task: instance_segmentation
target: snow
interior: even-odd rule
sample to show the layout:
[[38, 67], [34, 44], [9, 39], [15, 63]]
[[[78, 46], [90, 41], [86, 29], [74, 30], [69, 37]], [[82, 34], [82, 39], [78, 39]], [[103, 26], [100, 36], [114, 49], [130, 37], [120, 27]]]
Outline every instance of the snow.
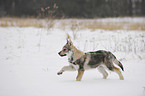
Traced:
[[[80, 96], [78, 95], [85, 96], [131, 96], [145, 96], [145, 69], [144, 71], [145, 65], [145, 35], [144, 31], [132, 31], [118, 30], [114, 31], [102, 30], [93, 30], [95, 31], [87, 30], [78, 30], [77, 37], [73, 39], [73, 35], [74, 33], [70, 30], [52, 29], [48, 30], [48, 29], [28, 27], [23, 28], [17, 27], [0, 27], [0, 88], [0, 96], [60, 96]], [[65, 37], [66, 39], [66, 32], [68, 32], [71, 36], [75, 46], [85, 52], [89, 51], [102, 49], [105, 50], [110, 50], [123, 64], [125, 71], [121, 73], [123, 73], [125, 80], [119, 80], [118, 75], [114, 73], [109, 72], [109, 76], [106, 80], [102, 79], [102, 75], [95, 69], [91, 70], [86, 70], [81, 82], [74, 81], [78, 72], [66, 72], [59, 76], [58, 77], [57, 73], [63, 66], [68, 65], [67, 61], [67, 57], [62, 58], [57, 54], [61, 49], [66, 42]]]

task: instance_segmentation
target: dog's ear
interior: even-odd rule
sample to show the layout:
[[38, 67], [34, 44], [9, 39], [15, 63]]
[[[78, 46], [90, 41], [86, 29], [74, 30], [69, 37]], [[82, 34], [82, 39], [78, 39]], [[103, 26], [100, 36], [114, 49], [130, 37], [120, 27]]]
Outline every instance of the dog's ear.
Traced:
[[67, 38], [67, 43], [68, 45], [69, 41]]
[[70, 47], [72, 44], [73, 44], [70, 38], [70, 36], [71, 35], [67, 34], [67, 39], [66, 37], [67, 43]]
[[67, 34], [67, 38], [65, 39], [69, 40], [70, 38], [70, 36], [67, 32], [66, 36]]
[[72, 41], [69, 39], [68, 38], [67, 43], [70, 47], [71, 46], [73, 45]]

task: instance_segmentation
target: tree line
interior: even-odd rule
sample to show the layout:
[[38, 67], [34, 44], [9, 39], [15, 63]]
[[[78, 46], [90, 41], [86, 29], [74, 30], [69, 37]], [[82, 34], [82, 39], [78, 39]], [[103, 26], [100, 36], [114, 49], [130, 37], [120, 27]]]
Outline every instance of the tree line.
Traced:
[[145, 16], [145, 0], [0, 0], [0, 16], [12, 16], [25, 17], [29, 16], [38, 17], [44, 18], [42, 17], [46, 17], [63, 18], [61, 17], [70, 18], [77, 18], [75, 17], [82, 18], [86, 18], [105, 17], [110, 17], [129, 16]]

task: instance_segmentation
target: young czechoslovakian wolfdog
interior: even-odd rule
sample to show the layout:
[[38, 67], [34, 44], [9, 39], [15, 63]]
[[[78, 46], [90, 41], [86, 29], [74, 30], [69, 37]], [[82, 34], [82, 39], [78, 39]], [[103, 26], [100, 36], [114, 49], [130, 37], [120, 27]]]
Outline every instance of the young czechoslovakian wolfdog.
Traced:
[[63, 50], [58, 53], [62, 57], [67, 55], [68, 57], [69, 66], [65, 66], [56, 74], [60, 75], [65, 71], [74, 71], [78, 70], [78, 74], [76, 78], [76, 81], [81, 81], [84, 71], [88, 69], [95, 68], [97, 67], [100, 73], [101, 72], [103, 75], [103, 79], [106, 79], [108, 75], [108, 74], [105, 69], [110, 69], [108, 70], [116, 72], [119, 76], [120, 80], [124, 80], [124, 78], [119, 68], [115, 67], [113, 64], [113, 62], [117, 65], [123, 70], [121, 71], [124, 71], [123, 66], [116, 58], [111, 52], [102, 50], [97, 51], [93, 52], [89, 52], [85, 53], [79, 50], [75, 47], [70, 39], [69, 35], [68, 34], [67, 41], [67, 42], [62, 49]]

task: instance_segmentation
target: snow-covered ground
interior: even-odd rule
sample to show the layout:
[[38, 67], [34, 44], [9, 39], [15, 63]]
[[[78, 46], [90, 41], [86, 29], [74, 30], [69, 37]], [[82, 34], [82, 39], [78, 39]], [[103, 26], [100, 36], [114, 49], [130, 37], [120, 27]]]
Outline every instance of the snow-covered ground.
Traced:
[[[0, 96], [80, 96], [126, 96], [145, 96], [145, 31], [131, 31], [119, 30], [113, 31], [99, 30], [78, 30], [76, 33], [71, 30], [52, 29], [48, 30], [48, 29], [28, 27], [24, 28], [14, 27], [0, 27]], [[66, 42], [65, 38], [67, 31], [71, 36], [75, 46], [81, 50], [86, 52], [92, 50], [100, 50], [98, 49], [108, 50], [115, 54], [117, 58], [121, 61], [124, 66], [125, 71], [121, 73], [123, 73], [125, 80], [119, 80], [117, 74], [113, 73], [109, 73], [108, 79], [104, 80], [100, 74], [97, 69], [90, 70], [86, 70], [81, 82], [74, 81], [78, 72], [66, 72], [62, 75], [58, 77], [57, 73], [64, 65], [68, 65], [67, 61], [67, 57], [62, 58], [57, 54], [61, 49]]]

